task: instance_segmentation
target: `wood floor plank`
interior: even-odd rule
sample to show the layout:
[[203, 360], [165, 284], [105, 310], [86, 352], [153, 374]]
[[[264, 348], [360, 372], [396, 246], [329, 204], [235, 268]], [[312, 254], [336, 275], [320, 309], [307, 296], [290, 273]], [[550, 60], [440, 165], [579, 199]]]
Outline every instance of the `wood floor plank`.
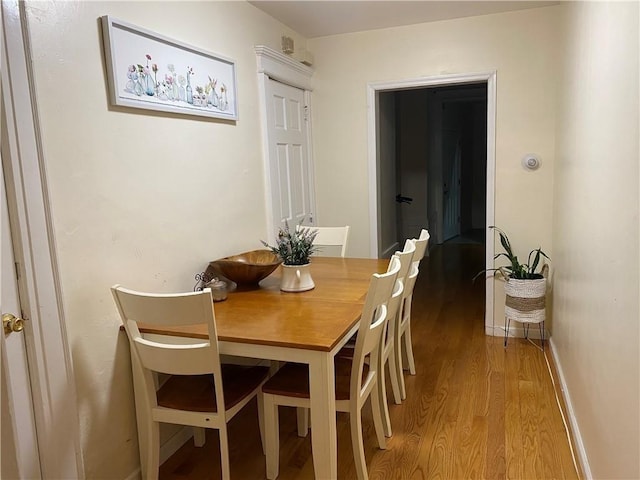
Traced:
[[471, 345], [463, 359], [465, 360], [464, 368], [463, 389], [459, 406], [459, 412], [453, 448], [454, 456], [454, 472], [452, 478], [481, 478], [484, 472], [487, 435], [487, 419], [488, 367], [486, 359], [486, 353], [481, 342], [478, 342], [474, 336]]
[[540, 448], [539, 432], [540, 406], [537, 401], [534, 382], [527, 380], [520, 380], [519, 387], [521, 411], [522, 437], [523, 453], [523, 478], [544, 478]]
[[567, 442], [558, 442], [557, 446], [563, 450], [561, 457], [562, 470], [565, 478], [573, 479], [578, 478], [584, 478], [583, 472], [573, 456], [571, 444], [575, 444], [575, 439], [571, 433], [571, 431], [566, 428], [565, 421], [567, 417], [567, 409], [559, 382], [559, 377], [556, 366], [551, 359], [551, 355], [548, 344], [546, 344], [546, 363], [551, 374], [553, 394], [554, 399], [558, 408], [552, 408], [551, 410], [553, 417], [552, 421], [558, 436], [567, 438]]
[[437, 455], [437, 442], [442, 433], [445, 428], [446, 424], [452, 422], [446, 415], [447, 406], [452, 402], [458, 400], [450, 397], [450, 380], [454, 373], [455, 366], [453, 361], [445, 361], [442, 366], [434, 394], [435, 396], [427, 413], [428, 422], [426, 423], [426, 427], [417, 457], [413, 459], [413, 468], [409, 478], [416, 478], [415, 473], [425, 471], [428, 478], [433, 478], [438, 473], [444, 471], [443, 458]]
[[485, 455], [485, 465], [484, 478], [489, 479], [502, 479], [506, 477], [505, 434], [505, 383], [504, 376], [497, 372], [491, 372], [490, 376], [489, 387], [490, 406], [487, 417], [487, 441]]
[[[417, 374], [413, 376], [405, 372], [407, 399], [400, 405], [394, 405], [390, 387], [388, 395], [393, 437], [387, 440], [387, 450], [378, 449], [369, 406], [363, 408], [363, 427], [365, 442], [365, 455], [371, 480], [473, 479], [519, 479], [580, 478], [574, 467], [568, 440], [543, 352], [525, 340], [510, 338], [506, 349], [501, 337], [486, 337], [484, 323], [484, 284], [470, 280], [484, 265], [484, 249], [479, 245], [446, 244], [434, 248], [422, 262], [420, 274], [414, 292], [412, 331]], [[230, 422], [229, 428], [232, 479], [253, 480], [265, 478], [265, 468], [256, 417], [256, 403], [252, 402]], [[205, 446], [197, 449], [189, 441], [161, 466], [159, 480], [220, 479], [220, 465], [217, 433], [209, 430]], [[295, 410], [290, 408], [280, 408], [280, 480], [311, 480], [314, 474], [310, 437], [297, 437]], [[337, 414], [338, 453], [338, 478], [348, 480], [356, 478], [351, 446], [348, 414]]]
[[523, 450], [519, 382], [519, 377], [517, 357], [517, 343], [512, 342], [511, 348], [505, 350], [505, 446], [506, 478], [511, 479], [520, 479], [524, 478], [523, 465], [522, 461], [524, 452]]

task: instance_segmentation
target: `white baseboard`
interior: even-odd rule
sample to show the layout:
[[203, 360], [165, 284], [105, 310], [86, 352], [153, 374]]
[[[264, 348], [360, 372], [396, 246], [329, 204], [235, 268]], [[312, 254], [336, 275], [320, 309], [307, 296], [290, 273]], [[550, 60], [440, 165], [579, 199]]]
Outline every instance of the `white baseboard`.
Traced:
[[382, 253], [381, 259], [382, 258], [390, 258], [396, 251], [400, 249], [400, 246], [398, 242], [395, 242], [385, 249]]
[[140, 480], [141, 478], [141, 470], [142, 469], [138, 468], [137, 469], [124, 479], [125, 480]]
[[[574, 450], [578, 457], [577, 459], [582, 470], [585, 480], [589, 480], [593, 479], [589, 464], [588, 459], [569, 393], [563, 371], [561, 363], [558, 357], [557, 350], [553, 339], [545, 329], [545, 340], [548, 339], [550, 350], [559, 378], [560, 388], [567, 412], [568, 420], [567, 428], [571, 429], [572, 438], [575, 443]], [[485, 331], [486, 335], [504, 337], [505, 333], [505, 326], [486, 326]], [[513, 323], [509, 330], [509, 337], [524, 337], [524, 328], [521, 326], [514, 327]], [[536, 339], [540, 338], [539, 330], [537, 325], [530, 325], [529, 338]]]
[[552, 356], [558, 375], [560, 384], [560, 388], [566, 406], [569, 424], [573, 438], [575, 442], [575, 448], [582, 471], [585, 479], [589, 480], [593, 479], [588, 459], [575, 414], [570, 396], [565, 379], [561, 363], [557, 354], [557, 350], [552, 337], [549, 342]]
[[160, 446], [159, 464], [161, 465], [179, 449], [183, 445], [193, 437], [193, 427], [183, 426], [176, 433]]
[[[159, 463], [161, 465], [169, 458], [183, 445], [193, 437], [193, 427], [183, 426], [171, 437], [164, 443], [160, 446]], [[141, 468], [140, 465], [136, 470], [126, 477], [125, 480], [140, 480], [142, 475]]]

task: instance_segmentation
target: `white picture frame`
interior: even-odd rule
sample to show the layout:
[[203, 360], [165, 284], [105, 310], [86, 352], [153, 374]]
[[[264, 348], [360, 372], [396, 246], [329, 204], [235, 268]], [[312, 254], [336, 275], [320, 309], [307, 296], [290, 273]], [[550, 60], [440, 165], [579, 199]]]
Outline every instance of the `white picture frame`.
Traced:
[[102, 23], [110, 100], [113, 105], [190, 115], [195, 115], [236, 121], [238, 117], [236, 75], [235, 64], [233, 60], [158, 34], [107, 15], [101, 17]]

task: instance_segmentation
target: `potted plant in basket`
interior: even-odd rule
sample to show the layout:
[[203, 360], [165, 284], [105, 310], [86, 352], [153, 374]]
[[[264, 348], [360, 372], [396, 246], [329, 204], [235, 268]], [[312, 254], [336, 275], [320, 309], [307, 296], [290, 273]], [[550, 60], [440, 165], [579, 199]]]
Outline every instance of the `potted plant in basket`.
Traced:
[[318, 231], [308, 227], [299, 226], [292, 231], [289, 227], [288, 222], [285, 221], [285, 225], [279, 229], [276, 241], [276, 245], [273, 246], [264, 241], [261, 241], [264, 246], [268, 248], [282, 260], [283, 266], [281, 285], [281, 290], [291, 292], [298, 292], [313, 289], [315, 286], [310, 274], [310, 256], [317, 250], [313, 243]]
[[[490, 269], [496, 275], [500, 275], [505, 281], [505, 317], [507, 321], [505, 333], [505, 346], [506, 346], [510, 323], [511, 319], [527, 325], [525, 333], [528, 333], [528, 324], [535, 323], [540, 325], [542, 342], [544, 346], [544, 323], [546, 315], [546, 279], [548, 272], [548, 265], [543, 259], [550, 260], [540, 247], [529, 252], [527, 263], [521, 263], [517, 256], [513, 252], [511, 244], [506, 233], [495, 226], [490, 226], [499, 233], [500, 241], [504, 251], [496, 254], [494, 260], [504, 256], [510, 264]], [[488, 271], [484, 269], [479, 275]]]

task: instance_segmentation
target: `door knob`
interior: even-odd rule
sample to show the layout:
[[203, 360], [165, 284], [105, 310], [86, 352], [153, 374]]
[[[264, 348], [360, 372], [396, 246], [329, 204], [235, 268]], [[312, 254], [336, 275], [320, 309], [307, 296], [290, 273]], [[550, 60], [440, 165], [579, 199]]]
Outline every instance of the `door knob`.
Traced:
[[14, 332], [21, 332], [24, 328], [24, 319], [15, 316], [9, 313], [4, 313], [6, 314], [2, 314], [2, 322], [5, 334], [8, 334]]

